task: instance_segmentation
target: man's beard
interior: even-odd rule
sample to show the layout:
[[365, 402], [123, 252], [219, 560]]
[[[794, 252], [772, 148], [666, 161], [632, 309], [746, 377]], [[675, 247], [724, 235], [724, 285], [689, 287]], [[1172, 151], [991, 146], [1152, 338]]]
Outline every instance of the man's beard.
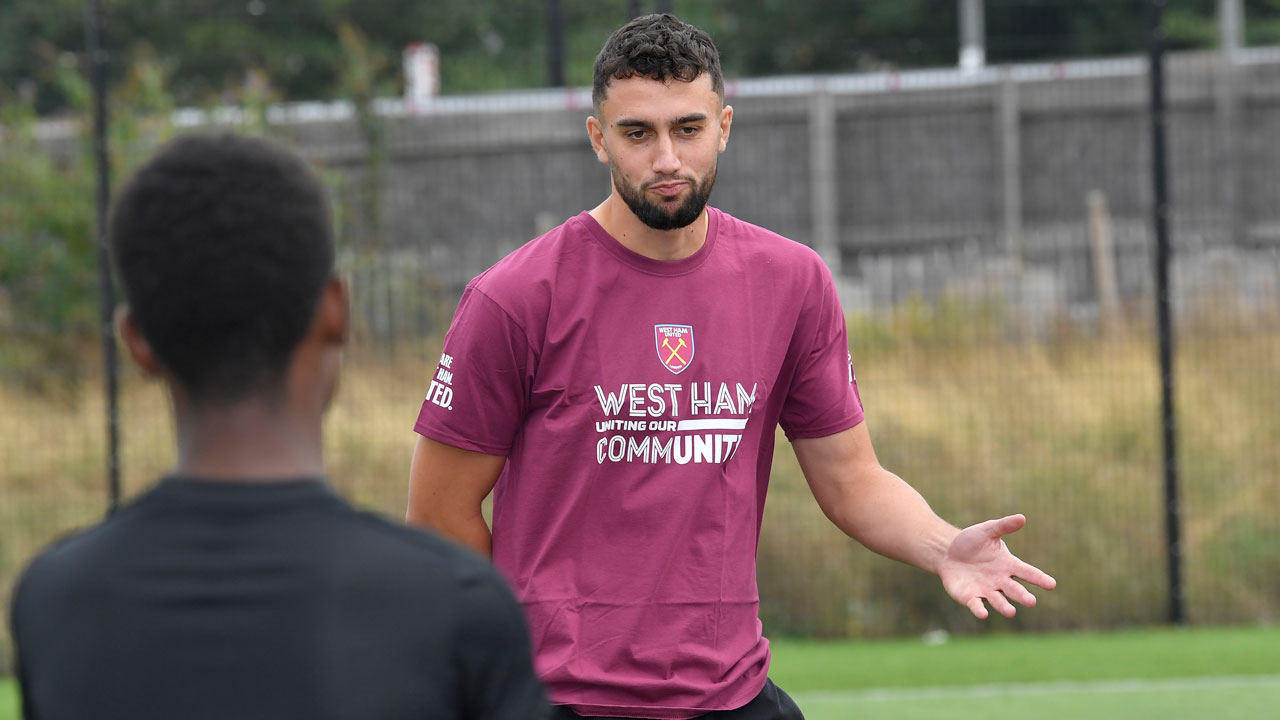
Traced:
[[661, 206], [646, 199], [643, 188], [627, 183], [614, 166], [611, 166], [611, 173], [614, 184], [623, 200], [631, 210], [645, 225], [656, 230], [664, 231], [683, 228], [689, 225], [699, 217], [707, 203], [716, 177], [717, 169], [714, 165], [704, 180], [699, 183], [683, 178], [678, 178], [689, 183], [689, 196], [673, 211], [668, 211]]

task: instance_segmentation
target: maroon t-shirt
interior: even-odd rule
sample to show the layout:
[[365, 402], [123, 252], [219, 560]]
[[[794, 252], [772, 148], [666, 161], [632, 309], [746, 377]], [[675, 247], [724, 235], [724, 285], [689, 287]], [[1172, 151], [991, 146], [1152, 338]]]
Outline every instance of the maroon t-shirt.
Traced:
[[791, 439], [827, 436], [853, 427], [864, 419], [848, 350], [845, 322], [829, 271], [813, 250], [709, 207], [706, 244], [691, 257], [664, 263], [627, 250], [585, 212], [514, 252], [471, 283], [462, 298], [416, 425], [417, 432], [448, 445], [509, 458], [493, 492], [493, 560], [511, 582], [529, 620], [537, 669], [553, 700], [586, 715], [619, 715], [677, 720], [745, 704], [764, 687], [770, 654], [758, 617], [756, 552], [778, 424]]

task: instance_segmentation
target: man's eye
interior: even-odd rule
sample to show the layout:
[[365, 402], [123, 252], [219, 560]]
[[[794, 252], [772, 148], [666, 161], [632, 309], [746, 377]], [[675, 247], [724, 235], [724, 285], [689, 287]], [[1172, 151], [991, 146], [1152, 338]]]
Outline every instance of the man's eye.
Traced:
[[628, 137], [634, 140], [640, 140], [645, 138], [647, 134], [647, 130], [634, 130], [627, 133], [627, 137]]
[[685, 136], [691, 136], [696, 134], [700, 129], [699, 127], [695, 126], [685, 126], [680, 128], [679, 128], [678, 132]]

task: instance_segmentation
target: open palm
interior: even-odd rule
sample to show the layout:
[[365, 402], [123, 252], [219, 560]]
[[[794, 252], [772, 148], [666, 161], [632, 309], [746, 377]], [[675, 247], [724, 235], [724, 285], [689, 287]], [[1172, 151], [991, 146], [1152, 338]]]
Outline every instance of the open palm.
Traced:
[[1007, 617], [1013, 617], [1017, 613], [1012, 601], [1027, 607], [1036, 605], [1036, 597], [1016, 579], [1022, 580], [1045, 589], [1054, 589], [1056, 580], [1039, 569], [1019, 559], [1011, 553], [1002, 538], [1022, 528], [1026, 522], [1025, 516], [1018, 514], [988, 521], [965, 528], [954, 539], [938, 571], [945, 588], [954, 599], [967, 607], [978, 619], [985, 619], [989, 615], [984, 599], [994, 610]]

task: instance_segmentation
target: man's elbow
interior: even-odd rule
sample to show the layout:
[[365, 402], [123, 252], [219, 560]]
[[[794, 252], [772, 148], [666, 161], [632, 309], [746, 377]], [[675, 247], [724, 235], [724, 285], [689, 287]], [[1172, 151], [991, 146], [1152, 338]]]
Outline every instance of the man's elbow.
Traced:
[[451, 530], [463, 524], [455, 513], [448, 512], [438, 504], [410, 504], [406, 516], [407, 524], [446, 535], [452, 535]]
[[442, 504], [411, 506], [406, 515], [406, 521], [409, 525], [435, 533], [451, 540], [473, 546], [479, 547], [489, 535], [488, 526], [478, 505], [472, 511], [453, 508]]

